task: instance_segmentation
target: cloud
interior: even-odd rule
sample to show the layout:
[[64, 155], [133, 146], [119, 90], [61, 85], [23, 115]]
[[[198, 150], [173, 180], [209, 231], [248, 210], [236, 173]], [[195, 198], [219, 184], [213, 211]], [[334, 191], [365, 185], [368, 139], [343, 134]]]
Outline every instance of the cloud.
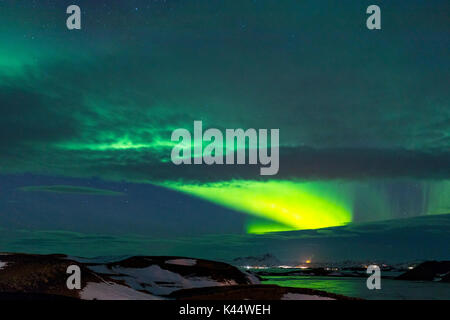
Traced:
[[94, 195], [118, 196], [126, 195], [123, 193], [110, 190], [93, 188], [79, 186], [59, 185], [52, 185], [48, 186], [32, 186], [22, 187], [18, 190], [26, 192], [44, 192], [66, 194], [73, 194]]
[[[95, 172], [100, 175], [117, 178], [126, 177], [133, 180], [201, 182], [223, 181], [240, 179], [249, 180], [282, 179], [306, 180], [339, 179], [359, 180], [364, 179], [404, 178], [421, 179], [450, 179], [450, 169], [447, 165], [450, 161], [450, 153], [439, 151], [429, 152], [413, 151], [401, 149], [321, 149], [300, 147], [298, 148], [282, 148], [280, 152], [280, 172], [275, 176], [260, 176], [259, 171], [260, 165], [184, 165], [176, 166], [170, 162], [162, 162], [148, 154], [137, 151], [118, 151], [114, 154], [124, 162], [120, 163], [114, 162], [114, 157], [101, 163], [96, 162], [92, 163], [85, 162], [84, 173]], [[170, 153], [170, 148], [165, 151]]]
[[[259, 175], [259, 165], [219, 166], [175, 166], [169, 161], [172, 145], [170, 136], [173, 129], [181, 127], [190, 129], [198, 111], [198, 106], [180, 108], [182, 97], [169, 108], [162, 107], [169, 100], [150, 101], [148, 96], [135, 95], [107, 96], [105, 90], [118, 91], [114, 89], [119, 83], [110, 88], [96, 84], [105, 75], [99, 71], [91, 74], [85, 70], [82, 78], [94, 78], [98, 81], [79, 82], [80, 86], [58, 85], [58, 82], [72, 83], [77, 67], [66, 62], [66, 72], [61, 72], [62, 66], [48, 69], [49, 75], [44, 81], [31, 76], [25, 83], [21, 77], [0, 86], [0, 148], [2, 156], [0, 162], [3, 173], [22, 172], [76, 176], [99, 176], [113, 179], [137, 181], [152, 181], [179, 180], [204, 182], [237, 179], [265, 179]], [[305, 119], [315, 119], [320, 116], [323, 121], [334, 121], [330, 128], [306, 124], [303, 119], [295, 127], [304, 133], [305, 140], [298, 145], [288, 143], [299, 138], [291, 121], [279, 123], [281, 137], [280, 170], [277, 179], [346, 179], [389, 178], [450, 179], [450, 153], [446, 136], [449, 120], [445, 118], [445, 112], [438, 111], [441, 120], [418, 131], [413, 135], [418, 140], [435, 141], [429, 148], [409, 148], [401, 141], [409, 128], [407, 124], [401, 131], [388, 118], [379, 119], [371, 135], [397, 142], [395, 147], [385, 144], [375, 147], [368, 147], [356, 143], [352, 146], [344, 136], [353, 136], [355, 141], [362, 139], [367, 133], [356, 120], [344, 120], [335, 113], [315, 114], [308, 110], [309, 116]], [[207, 119], [205, 126], [221, 128], [230, 127], [213, 115], [217, 110], [210, 110], [205, 110], [199, 118]], [[261, 125], [252, 120], [250, 113], [244, 121], [250, 124], [237, 126], [244, 128]], [[435, 116], [430, 115], [427, 122], [433, 123]], [[102, 61], [109, 69], [109, 62]], [[328, 136], [332, 142], [324, 142]], [[405, 115], [404, 122], [411, 116]], [[169, 96], [168, 92], [161, 96]]]
[[[109, 16], [98, 1], [82, 3], [84, 9], [98, 13], [86, 16], [84, 33], [68, 33], [54, 17], [46, 30], [36, 25], [50, 15], [26, 4], [0, 13], [11, 26], [11, 34], [0, 53], [0, 173], [30, 172], [40, 174], [76, 176], [99, 176], [110, 179], [157, 182], [175, 180], [204, 182], [237, 179], [261, 179], [258, 166], [175, 166], [168, 162], [171, 150], [170, 137], [173, 128], [191, 128], [193, 120], [204, 120], [205, 126], [219, 128], [279, 128], [281, 146], [279, 179], [316, 179], [415, 178], [448, 179], [450, 110], [448, 89], [447, 16], [427, 4], [411, 4], [411, 9], [420, 14], [408, 17], [417, 30], [413, 34], [401, 26], [394, 32], [367, 35], [366, 30], [347, 21], [359, 21], [365, 12], [363, 3], [351, 10], [346, 6], [331, 4], [333, 9], [323, 14], [322, 5], [292, 1], [276, 8], [269, 2], [239, 4], [213, 4], [151, 3], [152, 9], [142, 16], [128, 9], [126, 4], [116, 4]], [[30, 25], [18, 25], [14, 17], [24, 15], [30, 18]], [[386, 4], [388, 12], [402, 14], [396, 4]], [[22, 37], [32, 30], [39, 42]], [[274, 9], [271, 16], [265, 15], [266, 9]], [[15, 67], [12, 73], [1, 66]]]
[[230, 261], [236, 257], [253, 256], [269, 253], [274, 254], [283, 261], [293, 262], [313, 257], [314, 261], [335, 262], [346, 260], [378, 260], [392, 262], [417, 261], [417, 259], [448, 259], [448, 243], [450, 239], [450, 214], [394, 220], [374, 223], [375, 228], [371, 228], [369, 224], [360, 224], [316, 230], [307, 230], [273, 233], [258, 235], [219, 234], [190, 237], [176, 237], [168, 235], [164, 237], [138, 236], [130, 234], [122, 235], [57, 231], [37, 231], [23, 229], [19, 231], [0, 233], [0, 250], [7, 252], [50, 253], [61, 253], [86, 257], [136, 255], [177, 255]]

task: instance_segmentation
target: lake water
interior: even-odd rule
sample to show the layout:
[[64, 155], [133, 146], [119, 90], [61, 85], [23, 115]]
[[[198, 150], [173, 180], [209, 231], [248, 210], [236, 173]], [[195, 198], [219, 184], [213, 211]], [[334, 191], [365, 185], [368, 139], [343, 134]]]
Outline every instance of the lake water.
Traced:
[[437, 300], [446, 300], [450, 299], [450, 283], [446, 283], [419, 281], [408, 281], [388, 279], [381, 279], [381, 290], [368, 290], [366, 284], [366, 278], [330, 277], [304, 276], [264, 276], [263, 284], [276, 284], [282, 286], [316, 289], [352, 297], [356, 297], [366, 299], [401, 300], [414, 299]]

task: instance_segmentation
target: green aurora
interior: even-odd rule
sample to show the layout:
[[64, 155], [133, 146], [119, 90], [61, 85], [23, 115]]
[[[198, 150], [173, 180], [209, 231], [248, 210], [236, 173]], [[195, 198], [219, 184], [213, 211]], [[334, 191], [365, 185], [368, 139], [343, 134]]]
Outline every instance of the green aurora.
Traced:
[[269, 231], [281, 231], [305, 229], [313, 229], [343, 225], [352, 221], [351, 202], [347, 194], [329, 184], [323, 183], [297, 183], [289, 181], [268, 181], [264, 182], [252, 181], [234, 181], [228, 182], [197, 185], [176, 185], [171, 187], [234, 209], [242, 211], [254, 216], [267, 219], [279, 224], [260, 224], [253, 222], [248, 225], [247, 231], [251, 233], [263, 233]]
[[[386, 32], [368, 34], [363, 22], [366, 4], [330, 3], [328, 9], [314, 1], [287, 1], [282, 5], [275, 1], [244, 1], [240, 2], [196, 1], [183, 4], [179, 1], [116, 3], [104, 7], [104, 1], [79, 1], [84, 13], [82, 31], [69, 32], [64, 28], [65, 4], [53, 3], [50, 11], [37, 7], [34, 1], [2, 1], [0, 8], [2, 44], [0, 48], [0, 126], [1, 174], [27, 174], [85, 178], [98, 177], [107, 181], [122, 181], [163, 186], [249, 215], [246, 232], [259, 233], [340, 226], [353, 221], [369, 221], [450, 212], [450, 172], [449, 39], [448, 10], [437, 10], [427, 3], [414, 2], [410, 7], [416, 14], [400, 19], [404, 9], [397, 4], [385, 4]], [[191, 128], [194, 120], [202, 120], [207, 128], [280, 128], [280, 174], [272, 180], [264, 180], [250, 167], [212, 168], [176, 167], [169, 161], [174, 142], [170, 141], [171, 132], [177, 128]], [[448, 3], [437, 1], [444, 9], [448, 9]]]
[[218, 183], [192, 184], [166, 183], [164, 186], [187, 193], [242, 212], [245, 212], [258, 219], [249, 219], [247, 223], [247, 232], [259, 234], [263, 233], [307, 229], [316, 229], [344, 225], [352, 221], [357, 202], [363, 193], [364, 210], [368, 211], [371, 216], [366, 220], [388, 220], [397, 212], [408, 211], [423, 214], [447, 214], [450, 209], [450, 200], [447, 196], [450, 192], [450, 186], [448, 181], [442, 182], [429, 181], [425, 182], [418, 188], [421, 194], [416, 196], [428, 201], [410, 204], [405, 207], [400, 201], [392, 199], [388, 192], [380, 185], [357, 182], [325, 182], [321, 181], [297, 182], [281, 180], [265, 181], [245, 181], [230, 181]]

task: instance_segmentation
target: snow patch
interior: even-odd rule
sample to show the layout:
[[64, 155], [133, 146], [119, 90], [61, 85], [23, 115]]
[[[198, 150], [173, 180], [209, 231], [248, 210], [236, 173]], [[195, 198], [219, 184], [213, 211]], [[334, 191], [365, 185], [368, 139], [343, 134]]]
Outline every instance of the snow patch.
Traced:
[[117, 280], [122, 280], [131, 287], [136, 290], [145, 290], [157, 295], [165, 295], [177, 290], [182, 289], [205, 287], [219, 286], [236, 285], [237, 283], [233, 280], [221, 282], [213, 280], [207, 277], [185, 277], [179, 274], [163, 269], [157, 265], [153, 265], [146, 268], [125, 268], [121, 267], [113, 268], [114, 273], [121, 275], [113, 276], [113, 278]]
[[302, 294], [294, 293], [287, 293], [282, 296], [281, 300], [337, 300], [332, 298], [315, 295]]
[[95, 265], [93, 266], [88, 266], [89, 269], [96, 273], [111, 275], [116, 273], [110, 269], [105, 265]]
[[244, 272], [246, 276], [250, 283], [251, 284], [260, 284], [260, 282], [259, 278], [255, 275], [249, 272]]
[[0, 270], [1, 270], [5, 267], [6, 267], [8, 263], [6, 262], [4, 262], [0, 261]]
[[121, 285], [113, 283], [99, 283], [89, 282], [85, 287], [80, 293], [80, 298], [86, 300], [95, 300], [93, 299], [102, 300], [161, 300], [161, 298], [156, 297], [152, 295], [143, 293], [135, 290], [126, 286]]
[[171, 259], [173, 260], [168, 260], [164, 262], [167, 264], [177, 265], [184, 266], [195, 266], [197, 263], [198, 262], [194, 259]]

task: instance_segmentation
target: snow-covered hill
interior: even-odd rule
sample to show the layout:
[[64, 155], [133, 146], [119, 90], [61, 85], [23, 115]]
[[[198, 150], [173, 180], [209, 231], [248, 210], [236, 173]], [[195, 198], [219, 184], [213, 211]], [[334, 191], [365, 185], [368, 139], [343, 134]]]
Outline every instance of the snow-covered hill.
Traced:
[[[299, 289], [260, 285], [256, 277], [229, 264], [207, 260], [180, 257], [150, 256], [136, 256], [117, 260], [112, 258], [90, 259], [71, 257], [64, 255], [39, 255], [6, 253], [0, 255], [0, 298], [51, 299], [68, 298], [92, 300], [121, 300], [128, 299], [139, 300], [224, 298], [229, 299], [262, 299], [307, 298], [316, 299], [323, 297], [329, 299], [334, 297], [322, 292], [304, 292]], [[76, 265], [80, 268], [81, 282], [81, 289], [69, 289], [66, 282], [69, 276], [66, 269], [72, 265]]]

